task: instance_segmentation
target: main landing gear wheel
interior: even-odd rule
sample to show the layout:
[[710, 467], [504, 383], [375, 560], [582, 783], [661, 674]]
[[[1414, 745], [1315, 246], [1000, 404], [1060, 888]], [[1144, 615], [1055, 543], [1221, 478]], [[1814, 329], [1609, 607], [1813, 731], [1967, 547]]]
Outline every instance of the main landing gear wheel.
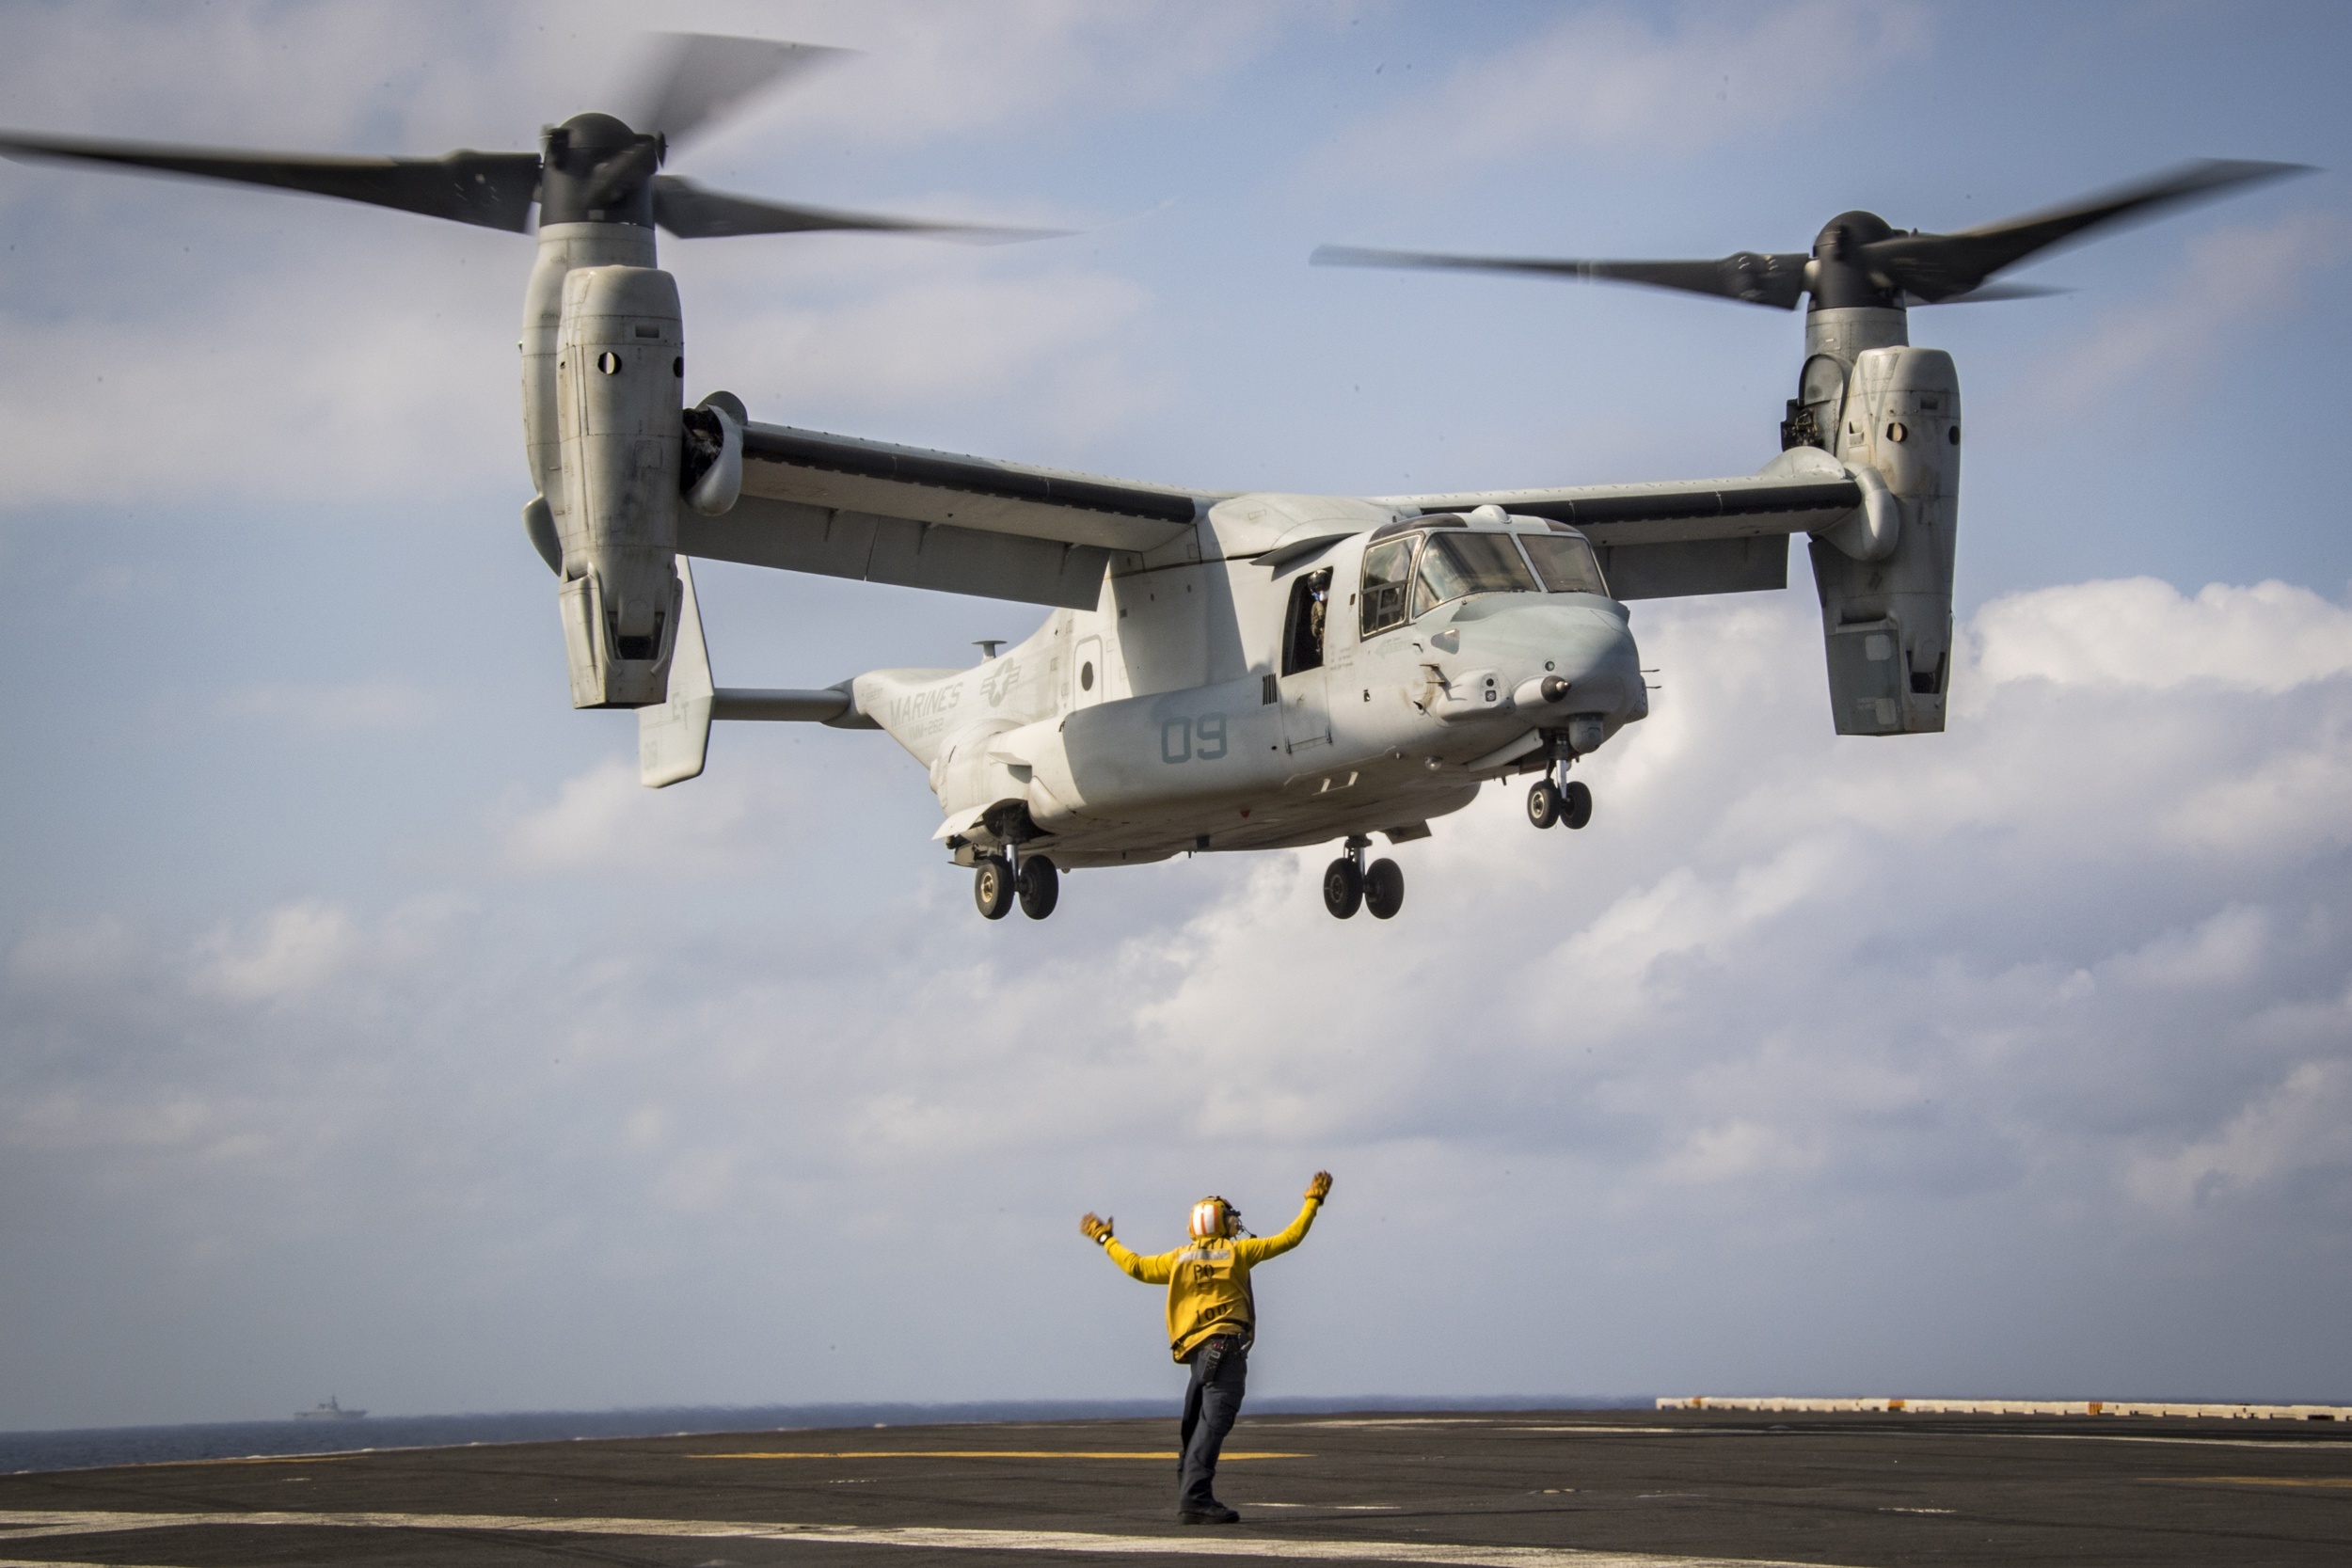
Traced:
[[1333, 861], [1326, 871], [1323, 881], [1323, 892], [1327, 909], [1334, 916], [1343, 920], [1352, 917], [1364, 901], [1365, 881], [1353, 854]]
[[1034, 920], [1043, 920], [1053, 913], [1057, 901], [1058, 882], [1057, 869], [1049, 858], [1033, 855], [1022, 861], [1014, 879], [1021, 907], [1024, 914]]
[[1014, 895], [1014, 876], [1011, 868], [1004, 860], [993, 856], [980, 860], [976, 869], [974, 895], [977, 907], [983, 917], [992, 920], [1002, 919], [1009, 910]]
[[1590, 822], [1593, 809], [1593, 800], [1589, 789], [1581, 781], [1571, 781], [1560, 794], [1560, 818], [1570, 830], [1581, 830]]
[[1382, 859], [1373, 863], [1365, 871], [1362, 879], [1364, 907], [1376, 918], [1383, 920], [1391, 919], [1400, 911], [1405, 897], [1405, 883], [1402, 870], [1392, 860]]
[[1525, 808], [1531, 825], [1540, 830], [1551, 828], [1561, 818], [1562, 801], [1560, 791], [1549, 779], [1541, 779], [1530, 786]]

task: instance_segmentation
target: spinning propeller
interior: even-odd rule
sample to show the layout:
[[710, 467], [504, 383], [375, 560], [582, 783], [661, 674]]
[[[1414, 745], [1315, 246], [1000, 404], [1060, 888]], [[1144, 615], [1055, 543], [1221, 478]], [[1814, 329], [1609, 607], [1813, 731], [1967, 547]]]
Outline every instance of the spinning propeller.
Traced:
[[240, 151], [0, 133], [0, 154], [21, 161], [71, 161], [306, 192], [517, 232], [527, 231], [534, 200], [543, 225], [578, 221], [635, 223], [689, 238], [822, 230], [879, 230], [987, 239], [1036, 238], [1047, 231], [931, 222], [774, 202], [709, 190], [660, 170], [671, 149], [706, 131], [755, 97], [848, 52], [816, 46], [709, 35], [659, 35], [629, 103], [633, 122], [592, 112], [544, 129], [540, 153], [453, 152], [441, 158], [362, 157]]
[[1313, 264], [1493, 271], [1622, 282], [1715, 295], [1788, 310], [1809, 293], [1815, 309], [1903, 306], [2028, 297], [2058, 291], [1988, 282], [1995, 274], [2087, 231], [2259, 182], [2309, 171], [2307, 166], [2270, 162], [2209, 160], [2191, 163], [2070, 206], [1949, 235], [1896, 230], [1877, 214], [1857, 211], [1841, 214], [1821, 229], [1810, 254], [1738, 252], [1717, 261], [1603, 261], [1495, 258], [1326, 245], [1311, 254]]

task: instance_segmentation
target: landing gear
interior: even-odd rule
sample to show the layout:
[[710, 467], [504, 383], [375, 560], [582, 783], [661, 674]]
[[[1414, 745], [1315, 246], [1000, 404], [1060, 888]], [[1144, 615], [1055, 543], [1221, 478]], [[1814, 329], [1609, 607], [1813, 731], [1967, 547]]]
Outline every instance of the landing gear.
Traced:
[[993, 855], [980, 859], [976, 868], [974, 895], [977, 907], [983, 917], [992, 921], [1001, 919], [1009, 912], [1014, 895], [1014, 876], [1011, 866], [1003, 859]]
[[1042, 920], [1051, 915], [1057, 902], [1058, 891], [1057, 869], [1050, 859], [1041, 855], [1033, 855], [1023, 860], [1013, 879], [1023, 913], [1033, 920]]
[[1323, 887], [1326, 907], [1335, 918], [1348, 919], [1363, 907], [1377, 919], [1391, 919], [1401, 909], [1404, 897], [1404, 874], [1392, 860], [1382, 859], [1365, 866], [1362, 852], [1371, 846], [1369, 837], [1352, 834], [1345, 842], [1346, 854], [1331, 863], [1324, 875]]
[[1561, 822], [1572, 830], [1581, 829], [1590, 821], [1593, 802], [1590, 789], [1580, 781], [1570, 781], [1565, 776], [1574, 757], [1565, 736], [1557, 737], [1550, 770], [1530, 787], [1526, 806], [1528, 820], [1536, 829], [1547, 829]]
[[1034, 920], [1043, 920], [1052, 914], [1058, 900], [1058, 871], [1053, 861], [1042, 855], [1017, 856], [1017, 846], [1009, 846], [1003, 853], [982, 855], [976, 863], [974, 893], [976, 905], [984, 919], [1004, 919], [1017, 897], [1024, 914]]
[[1562, 802], [1560, 791], [1550, 779], [1545, 777], [1532, 784], [1528, 792], [1526, 809], [1531, 825], [1540, 830], [1551, 828], [1560, 818]]
[[1326, 871], [1323, 881], [1323, 892], [1327, 909], [1335, 918], [1350, 919], [1363, 903], [1364, 880], [1354, 853], [1332, 862]]

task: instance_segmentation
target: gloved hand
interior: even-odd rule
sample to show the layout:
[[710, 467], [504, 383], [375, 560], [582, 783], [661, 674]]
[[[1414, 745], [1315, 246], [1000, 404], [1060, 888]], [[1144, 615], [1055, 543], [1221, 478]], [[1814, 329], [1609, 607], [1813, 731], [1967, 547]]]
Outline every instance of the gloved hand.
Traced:
[[1081, 1232], [1098, 1244], [1106, 1244], [1113, 1235], [1111, 1219], [1098, 1216], [1090, 1212], [1084, 1215], [1080, 1223]]
[[1306, 1198], [1319, 1203], [1326, 1198], [1332, 1184], [1332, 1179], [1328, 1171], [1318, 1171], [1311, 1179], [1305, 1195]]

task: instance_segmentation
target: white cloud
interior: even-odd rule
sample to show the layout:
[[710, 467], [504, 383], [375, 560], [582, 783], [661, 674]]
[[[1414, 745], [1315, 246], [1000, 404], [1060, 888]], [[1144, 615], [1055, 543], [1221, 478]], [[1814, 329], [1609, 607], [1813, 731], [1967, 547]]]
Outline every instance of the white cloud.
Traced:
[[2059, 349], [2030, 381], [2026, 417], [2030, 420], [2055, 420], [2117, 397], [2144, 398], [2154, 388], [2183, 399], [2205, 393], [2206, 372], [2250, 325], [2280, 317], [2302, 302], [2312, 275], [2340, 266], [2352, 228], [2336, 213], [2305, 210], [2268, 225], [2233, 227], [2199, 236], [2187, 243], [2187, 259], [2157, 297], [2106, 312], [2085, 337]]
[[346, 971], [361, 952], [361, 940], [347, 911], [311, 898], [279, 906], [245, 932], [215, 931], [199, 946], [198, 979], [202, 988], [232, 999], [248, 1002], [279, 1000], [315, 991]]
[[1162, 394], [1110, 347], [1150, 303], [1145, 290], [1107, 274], [1060, 269], [1027, 277], [982, 277], [924, 258], [930, 276], [833, 303], [787, 310], [729, 312], [727, 358], [755, 357], [779, 406], [813, 387], [834, 404], [878, 414], [902, 410], [906, 404], [970, 395], [977, 388], [1027, 402], [1055, 429], [1078, 439], [1120, 425]]
[[2308, 1171], [2326, 1170], [2340, 1180], [2352, 1164], [2352, 1061], [2340, 1059], [2298, 1063], [2269, 1091], [2245, 1106], [2220, 1129], [2172, 1153], [2136, 1160], [2126, 1174], [2129, 1190], [2149, 1204], [2174, 1211], [2232, 1200], [2243, 1203], [2258, 1188]]
[[691, 784], [654, 792], [641, 785], [635, 762], [615, 757], [563, 783], [554, 800], [517, 814], [501, 830], [501, 860], [506, 868], [526, 875], [652, 873], [691, 877], [742, 867], [746, 863], [743, 847], [764, 814], [783, 817], [790, 801], [784, 784], [740, 768], [707, 776]]
[[[528, 244], [347, 206], [10, 166], [0, 442], [43, 686], [22, 728], [0, 998], [0, 1192], [9, 1196], [0, 1426], [279, 1413], [333, 1386], [385, 1408], [1114, 1392], [1158, 1386], [1148, 1303], [1074, 1241], [1076, 1212], [1112, 1207], [1142, 1239], [1214, 1187], [1279, 1220], [1317, 1164], [1341, 1178], [1315, 1243], [1267, 1276], [1270, 1374], [1310, 1392], [1411, 1376], [1410, 1392], [1701, 1386], [1712, 1369], [1791, 1387], [2152, 1381], [2191, 1365], [2239, 1398], [2333, 1363], [2352, 1191], [2341, 1141], [2352, 927], [2352, 689], [2343, 606], [2296, 588], [2088, 583], [1996, 601], [1969, 628], [1951, 734], [1881, 742], [1829, 734], [1818, 625], [1802, 594], [1636, 608], [1658, 710], [1587, 767], [1601, 807], [1587, 832], [1533, 834], [1504, 790], [1396, 853], [1412, 884], [1401, 920], [1328, 921], [1314, 886], [1326, 851], [1073, 875], [1052, 923], [980, 923], [936, 852], [922, 776], [879, 736], [724, 734], [708, 778], [655, 795], [621, 758], [589, 767], [497, 616], [537, 569], [516, 537], [513, 326]], [[1020, 454], [1044, 431], [1189, 474], [1200, 451], [1345, 475], [1484, 426], [1502, 464], [1683, 462], [1710, 405], [1776, 408], [1780, 375], [1704, 325], [1673, 343], [1547, 330], [1517, 304], [1430, 332], [1282, 294], [1257, 267], [1317, 212], [1282, 148], [1363, 103], [1334, 76], [1341, 15], [1069, 5], [697, 8], [682, 24], [871, 45], [868, 57], [692, 153], [682, 173], [783, 198], [1023, 219], [1181, 196], [1189, 245], [1069, 242], [981, 251], [844, 237], [666, 248], [687, 287], [695, 386], [732, 385], [768, 417]], [[1929, 93], [1995, 105], [1975, 40], [1929, 59], [1915, 8], [1499, 11], [1514, 35], [1390, 129], [1342, 136], [1321, 167], [1434, 175], [1564, 150], [1486, 218], [1574, 201], [1587, 170], [1681, 156], [1691, 182], [1628, 195], [1685, 213], [1766, 189], [1790, 138], [1847, 149], [1839, 181], [1900, 182], [1917, 150], [1851, 139], [1856, 87], [1926, 69]], [[20, 120], [93, 132], [351, 150], [527, 145], [535, 124], [594, 102], [636, 9], [332, 8], [20, 9], [0, 23], [0, 76]], [[370, 667], [305, 655], [317, 594], [350, 594], [352, 626], [404, 624], [463, 580], [418, 658], [485, 675], [338, 816], [334, 769], [252, 771], [234, 733], [146, 689], [198, 647], [246, 673]], [[829, 677], [990, 610], [786, 577], [736, 595], [737, 663]], [[335, 522], [346, 504], [412, 512], [420, 534], [477, 515], [497, 555], [376, 554], [349, 578], [294, 577], [277, 542]], [[1956, 148], [2080, 143], [2118, 101], [2088, 90], [1947, 127]], [[246, 690], [249, 721], [404, 716], [407, 698], [315, 685]], [[1007, 1338], [953, 1288], [1016, 1256], [1034, 1271], [1034, 1332]], [[1406, 1318], [1359, 1308], [1403, 1237], [1446, 1274]], [[253, 525], [174, 552], [116, 547], [122, 516], [197, 535], [212, 508]], [[2213, 1370], [2210, 1326], [2254, 1300], [2265, 1315], [2242, 1380]], [[2274, 499], [2246, 523], [2275, 545], [2325, 528]], [[1314, 40], [1265, 72], [1227, 69], [1279, 28]], [[2057, 494], [2069, 477], [2010, 466], [1977, 483]], [[1458, 29], [1394, 26], [1440, 73]], [[2285, 461], [2246, 482], [2256, 499], [2302, 483]], [[2328, 233], [2286, 230], [2304, 265]]]
[[[148, 278], [98, 280], [65, 311], [40, 297], [0, 305], [0, 318], [19, 350], [0, 370], [0, 458], [13, 476], [8, 502], [14, 509], [85, 499], [163, 509], [194, 495], [293, 501], [327, 515], [375, 494], [445, 496], [452, 485], [519, 472], [510, 309], [529, 268], [529, 245], [501, 235], [503, 251], [473, 236], [398, 224], [391, 214], [361, 214], [388, 225], [381, 245], [337, 250], [331, 237], [350, 221], [329, 219], [295, 245], [310, 262], [295, 279], [278, 274], [222, 277], [212, 258], [188, 267], [159, 258]], [[512, 280], [485, 294], [480, 262], [504, 253]], [[168, 232], [171, 220], [151, 211], [122, 231]], [[43, 246], [43, 265], [71, 268], [70, 246]], [[158, 282], [170, 289], [174, 309], [160, 316], [151, 309]], [[129, 303], [99, 297], [109, 287], [133, 290]]]
[[2043, 680], [2058, 685], [2164, 690], [2192, 681], [2272, 693], [2352, 672], [2352, 631], [2341, 609], [2313, 592], [2274, 580], [2248, 587], [2210, 584], [2190, 600], [2159, 579], [2142, 578], [2017, 594], [1987, 607], [1977, 619], [1976, 632], [1985, 642], [1971, 696], [2010, 681]]
[[1685, 6], [1667, 15], [1613, 6], [1576, 8], [1548, 31], [1464, 66], [1408, 109], [1350, 131], [1325, 156], [1333, 166], [1421, 178], [1532, 151], [1565, 149], [1618, 154], [1687, 154], [1723, 142], [1812, 124], [1830, 134], [1851, 109], [1853, 86], [1900, 67], [1925, 50], [1931, 26], [1926, 8], [1901, 0], [1798, 0], [1772, 7]]
[[[1321, 1269], [1372, 1267], [1390, 1233], [1439, 1232], [1463, 1258], [1518, 1257], [1507, 1283], [1471, 1270], [1432, 1313], [1489, 1347], [1428, 1371], [1445, 1388], [1580, 1385], [1528, 1304], [1566, 1263], [1611, 1283], [1612, 1388], [1696, 1376], [1681, 1332], [1642, 1321], [1649, 1292], [1709, 1269], [1906, 1315], [1915, 1336], [1877, 1367], [1947, 1387], [2001, 1370], [1965, 1352], [1986, 1323], [2052, 1337], [2047, 1292], [2091, 1254], [2118, 1291], [2207, 1257], [2290, 1254], [2346, 1217], [2352, 899], [2344, 836], [2303, 833], [2308, 802], [2352, 799], [2352, 673], [2331, 659], [2352, 612], [2318, 599], [2096, 582], [1994, 601], [1972, 622], [1958, 679], [1974, 702], [1945, 736], [1844, 740], [1828, 733], [1814, 615], [1793, 597], [1639, 609], [1645, 655], [1666, 673], [1655, 716], [1585, 765], [1600, 806], [1589, 830], [1534, 835], [1502, 790], [1401, 850], [1412, 891], [1398, 921], [1333, 923], [1319, 909], [1320, 851], [1073, 876], [1046, 926], [977, 922], [952, 879], [871, 902], [835, 900], [834, 877], [895, 877], [880, 844], [807, 874], [816, 786], [747, 754], [687, 789], [646, 793], [616, 758], [499, 826], [493, 899], [362, 916], [339, 904], [295, 902], [210, 936], [184, 972], [106, 932], [20, 940], [7, 977], [15, 1027], [45, 1047], [0, 1071], [0, 1148], [62, 1179], [86, 1160], [163, 1215], [227, 1206], [251, 1233], [189, 1230], [247, 1269], [385, 1266], [481, 1295], [467, 1333], [547, 1343], [532, 1279], [590, 1277], [612, 1302], [656, 1313], [680, 1269], [785, 1315], [707, 1327], [723, 1371], [677, 1348], [640, 1347], [626, 1363], [661, 1392], [519, 1370], [427, 1399], [495, 1403], [973, 1391], [949, 1306], [898, 1273], [907, 1255], [952, 1276], [1064, 1231], [1078, 1207], [1112, 1207], [1141, 1238], [1207, 1187], [1276, 1218], [1318, 1164], [1342, 1178]], [[1353, 1388], [1397, 1325], [1337, 1312], [1285, 1355], [1295, 1387]], [[1795, 1385], [1861, 1376], [1830, 1312], [1751, 1348], [1743, 1376]], [[895, 1347], [842, 1372], [743, 1373], [777, 1334], [876, 1334]], [[1041, 1344], [1098, 1332], [1075, 1286], [1035, 1303]], [[2236, 791], [2245, 800], [2228, 839], [2181, 830], [2185, 804]], [[1028, 1389], [1075, 1389], [1043, 1350], [997, 1367]], [[787, 1259], [828, 1256], [838, 1299], [796, 1294]], [[2108, 1326], [2070, 1344], [2092, 1360], [2156, 1353]], [[2289, 760], [2309, 775], [2302, 797], [2252, 789]], [[572, 879], [527, 902], [499, 869]], [[1958, 1266], [1974, 1246], [2012, 1259], [1997, 1279]], [[2096, 621], [2106, 654], [2082, 656], [2069, 628]], [[2180, 640], [2227, 652], [2166, 667]], [[1837, 1273], [1836, 1244], [1875, 1266]]]
[[1282, 19], [1263, 7], [1233, 4], [1099, 7], [1073, 0], [1029, 0], [984, 7], [927, 3], [823, 9], [797, 19], [764, 7], [739, 11], [735, 26], [760, 37], [794, 33], [806, 40], [866, 50], [863, 56], [809, 77], [748, 113], [742, 124], [713, 142], [713, 153], [769, 135], [828, 133], [884, 145], [1040, 122], [1066, 130], [1095, 116], [1173, 102], [1203, 81], [1245, 63], [1275, 35]]

